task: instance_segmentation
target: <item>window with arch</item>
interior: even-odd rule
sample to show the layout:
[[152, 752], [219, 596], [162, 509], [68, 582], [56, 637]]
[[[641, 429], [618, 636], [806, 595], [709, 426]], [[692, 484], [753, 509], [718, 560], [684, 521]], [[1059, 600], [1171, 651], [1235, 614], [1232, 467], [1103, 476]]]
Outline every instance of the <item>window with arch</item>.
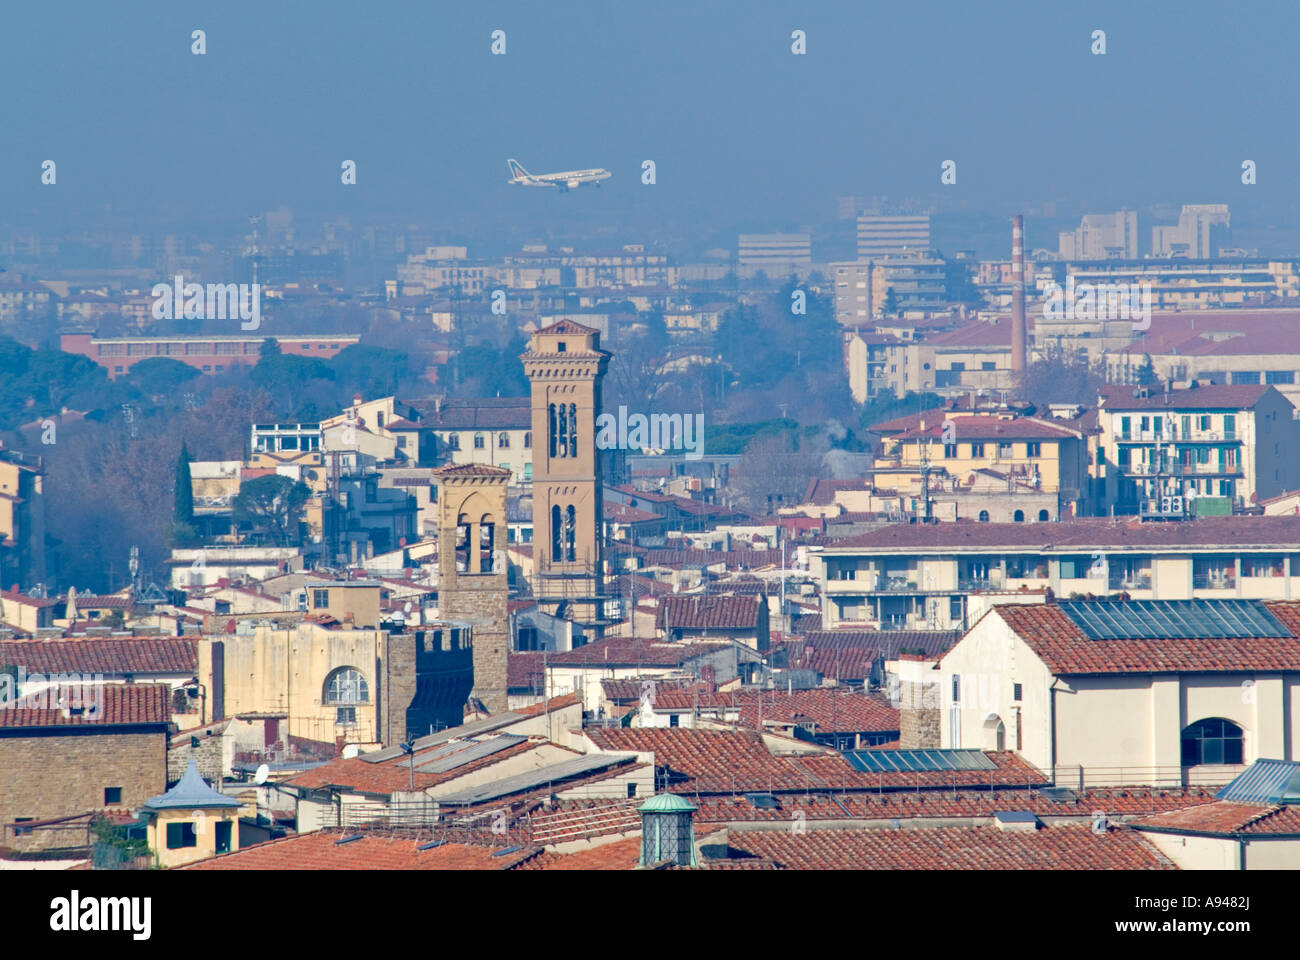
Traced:
[[978, 517], [979, 522], [989, 522], [990, 518], [989, 512], [986, 510], [980, 510]]
[[1043, 509], [1038, 512], [1038, 522], [1048, 522], [1050, 518], [1049, 513], [1046, 509]]
[[482, 433], [475, 433], [473, 443], [475, 449], [483, 449], [485, 445], [484, 436]]
[[325, 703], [332, 705], [356, 705], [370, 702], [368, 683], [361, 672], [351, 667], [342, 667], [334, 671], [327, 677], [325, 685]]
[[1013, 521], [1018, 523], [1023, 522], [1025, 518], [1023, 510], [1016, 509], [1013, 514]]
[[576, 404], [570, 403], [568, 413], [568, 456], [572, 458], [576, 457], [578, 452], [577, 443], [577, 417]]
[[524, 433], [523, 444], [524, 448], [527, 449], [531, 448], [531, 431], [529, 431]]
[[554, 505], [551, 509], [551, 561], [561, 561], [563, 557], [562, 549], [563, 535], [563, 520], [560, 505]]
[[576, 560], [576, 511], [574, 505], [569, 505], [565, 511], [564, 531], [565, 537], [565, 560], [570, 561]]
[[509, 448], [510, 444], [509, 435], [505, 432], [501, 432], [498, 436], [497, 444], [499, 448]]
[[1194, 766], [1204, 764], [1240, 764], [1244, 762], [1244, 741], [1242, 729], [1230, 721], [1220, 718], [1207, 718], [1190, 725], [1182, 731], [1182, 766]]

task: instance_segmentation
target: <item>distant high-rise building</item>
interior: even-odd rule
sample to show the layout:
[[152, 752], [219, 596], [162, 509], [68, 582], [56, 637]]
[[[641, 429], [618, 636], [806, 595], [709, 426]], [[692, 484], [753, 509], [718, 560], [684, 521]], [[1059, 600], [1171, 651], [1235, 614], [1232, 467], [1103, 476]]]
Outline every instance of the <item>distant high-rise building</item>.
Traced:
[[930, 248], [930, 219], [929, 215], [917, 216], [899, 216], [865, 215], [858, 218], [858, 240], [857, 247], [859, 259], [876, 259], [880, 257], [918, 250], [924, 250]]
[[1221, 247], [1228, 246], [1230, 241], [1230, 220], [1228, 204], [1185, 204], [1182, 208], [1177, 226], [1155, 226], [1152, 233], [1152, 255], [1159, 257], [1184, 257], [1196, 259], [1207, 259], [1217, 256]]
[[851, 262], [836, 262], [828, 265], [834, 284], [834, 309], [837, 322], [847, 326], [865, 325], [872, 319], [873, 311], [871, 282], [872, 278], [872, 265], [868, 260]]
[[1135, 259], [1139, 257], [1137, 212], [1132, 211], [1122, 211], [1110, 214], [1089, 214], [1084, 216], [1079, 227], [1073, 231], [1059, 233], [1059, 256], [1063, 260]]
[[812, 259], [810, 234], [804, 233], [789, 234], [743, 234], [739, 236], [738, 249], [738, 265], [743, 268], [765, 271], [770, 277], [811, 266]]

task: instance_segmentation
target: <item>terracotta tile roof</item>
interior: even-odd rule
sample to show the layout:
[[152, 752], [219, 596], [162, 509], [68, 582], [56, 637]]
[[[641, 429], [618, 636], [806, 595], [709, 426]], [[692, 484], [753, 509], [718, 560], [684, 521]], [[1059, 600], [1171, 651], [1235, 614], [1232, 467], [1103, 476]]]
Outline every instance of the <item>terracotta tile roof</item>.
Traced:
[[591, 665], [656, 666], [678, 666], [691, 659], [715, 651], [717, 644], [679, 643], [640, 638], [609, 637], [568, 651], [548, 655], [548, 663], [557, 666]]
[[760, 717], [766, 721], [815, 723], [815, 733], [891, 732], [899, 730], [899, 710], [889, 704], [870, 696], [841, 689], [830, 688], [782, 693], [774, 691], [746, 695], [741, 699], [740, 724], [757, 729]]
[[978, 440], [989, 441], [1025, 439], [1038, 440], [1060, 440], [1076, 437], [1075, 431], [1036, 418], [1020, 417], [1005, 419], [991, 414], [975, 414], [951, 412], [941, 420], [927, 421], [924, 430], [919, 426], [901, 433], [892, 439], [902, 441], [921, 439], [940, 439], [943, 434], [943, 426], [946, 421], [952, 421], [958, 441]]
[[1101, 789], [1072, 792], [1064, 802], [1050, 799], [1037, 788], [1026, 789], [1022, 786], [993, 790], [974, 788], [842, 792], [834, 791], [779, 793], [772, 794], [772, 808], [756, 807], [742, 796], [690, 796], [691, 802], [697, 806], [696, 823], [791, 821], [798, 810], [807, 820], [852, 818], [870, 821], [936, 818], [988, 818], [1000, 810], [1027, 810], [1045, 819], [1090, 819], [1095, 811], [1103, 811], [1111, 819], [1148, 816], [1157, 813], [1204, 805], [1214, 800], [1213, 792], [1202, 788], [1164, 789], [1146, 787]]
[[814, 726], [818, 733], [845, 732], [883, 732], [899, 730], [899, 711], [885, 701], [841, 688], [829, 688], [785, 693], [777, 691], [752, 692], [730, 691], [726, 692], [710, 691], [699, 686], [672, 686], [662, 690], [656, 683], [653, 706], [656, 711], [688, 711], [698, 707], [702, 709], [722, 709], [737, 715], [739, 726], [757, 729], [759, 720], [785, 723], [804, 722]]
[[544, 655], [542, 651], [525, 651], [521, 652], [509, 652], [507, 659], [507, 686], [512, 689], [540, 690], [544, 683], [543, 659]]
[[603, 506], [605, 520], [626, 524], [637, 523], [660, 522], [666, 519], [660, 515], [621, 504], [606, 501]]
[[420, 426], [446, 430], [460, 430], [477, 429], [488, 430], [531, 429], [531, 399], [526, 397], [466, 399], [446, 398], [438, 402], [431, 398], [414, 401], [413, 405], [421, 414]]
[[1211, 385], [1171, 391], [1166, 404], [1166, 394], [1162, 391], [1151, 390], [1148, 397], [1134, 397], [1132, 386], [1104, 386], [1101, 393], [1105, 400], [1104, 409], [1115, 411], [1167, 410], [1171, 411], [1211, 409], [1249, 409], [1255, 407], [1263, 395], [1273, 387], [1266, 385]]
[[916, 789], [1000, 784], [1026, 786], [1045, 784], [1047, 778], [1012, 753], [987, 753], [996, 766], [994, 770], [924, 773], [865, 773], [855, 770], [840, 753], [777, 757], [769, 751], [759, 733], [753, 730], [725, 731], [685, 728], [590, 728], [583, 733], [599, 750], [653, 752], [656, 767], [670, 769], [669, 790], [687, 795], [755, 791], [826, 791]]
[[785, 666], [797, 669], [813, 669], [826, 676], [838, 679], [861, 679], [869, 673], [870, 665], [878, 656], [888, 660], [896, 658], [902, 650], [923, 649], [928, 656], [936, 656], [953, 645], [962, 636], [960, 631], [926, 631], [810, 630], [793, 637], [787, 637], [782, 644], [773, 646], [772, 655], [776, 656], [779, 651], [785, 658]]
[[188, 865], [180, 869], [199, 870], [499, 870], [511, 869], [538, 854], [539, 848], [527, 846], [504, 856], [493, 856], [495, 851], [507, 849], [515, 844], [508, 841], [468, 843], [450, 842], [428, 850], [418, 850], [420, 845], [430, 842], [430, 835], [391, 834], [387, 831], [361, 832], [361, 839], [339, 844], [340, 840], [358, 833], [348, 830], [329, 829], [270, 841]]
[[[349, 759], [337, 758], [284, 781], [285, 785], [306, 789], [316, 789], [332, 786], [345, 787], [362, 793], [388, 795], [400, 791], [409, 791], [412, 780], [406, 756], [402, 755], [387, 761], [372, 763], [358, 757]], [[449, 771], [437, 774], [423, 773], [417, 769], [414, 774], [415, 790], [421, 790], [451, 780], [536, 748], [538, 743], [530, 741], [523, 741]], [[423, 754], [431, 752], [436, 746], [415, 753], [417, 768]], [[467, 749], [473, 746], [473, 741], [465, 740], [462, 745]], [[447, 756], [454, 756], [456, 751]]]
[[38, 693], [16, 701], [0, 710], [0, 728], [64, 727], [69, 726], [103, 729], [116, 725], [168, 725], [171, 717], [171, 687], [166, 684], [132, 684], [107, 683], [95, 686], [94, 693], [74, 695], [73, 699], [82, 701], [72, 706], [85, 706], [85, 713], [75, 714], [47, 706], [45, 695]]
[[746, 630], [757, 629], [761, 604], [751, 596], [721, 595], [685, 595], [677, 594], [662, 597], [656, 619], [656, 628], [662, 630], [682, 629], [693, 630], [721, 629], [728, 630]]
[[432, 471], [433, 475], [438, 478], [451, 477], [477, 476], [488, 477], [508, 477], [512, 474], [510, 470], [479, 463], [468, 463], [466, 464], [450, 465], [438, 468]]
[[525, 870], [630, 870], [638, 867], [641, 851], [641, 839], [638, 822], [637, 835], [566, 854], [548, 851], [530, 860], [519, 868]]
[[16, 590], [0, 590], [0, 607], [5, 603], [13, 603], [23, 606], [45, 608], [56, 606], [64, 601], [58, 599], [33, 597], [25, 595]]
[[1300, 668], [1300, 601], [1264, 603], [1268, 610], [1296, 636], [1281, 638], [1257, 638], [1248, 640], [1225, 638], [1090, 639], [1056, 604], [995, 606], [994, 610], [1055, 675], [1142, 673], [1228, 673], [1274, 671], [1297, 672]]
[[595, 334], [600, 333], [598, 329], [583, 325], [568, 319], [562, 319], [536, 331], [537, 334]]
[[987, 870], [995, 869], [1038, 870], [1163, 870], [1175, 868], [1135, 831], [1115, 827], [1102, 836], [1094, 835], [1089, 824], [1059, 824], [1028, 832], [1004, 832], [992, 826], [893, 829], [875, 828], [809, 831], [800, 835], [786, 830], [729, 831], [728, 845], [749, 855], [769, 859], [784, 869]]
[[1260, 516], [1206, 517], [1180, 523], [1144, 523], [1137, 520], [1080, 519], [1043, 523], [1014, 523], [944, 522], [933, 524], [888, 524], [870, 532], [839, 540], [826, 547], [826, 552], [877, 550], [1029, 549], [1038, 552], [1083, 552], [1092, 548], [1248, 549], [1252, 547], [1289, 549], [1300, 540], [1300, 516]]
[[548, 711], [554, 711], [583, 702], [582, 693], [571, 693], [551, 698], [549, 702], [542, 702], [519, 708], [515, 708], [512, 712], [524, 717], [537, 716], [541, 715]]
[[1261, 834], [1291, 833], [1300, 835], [1300, 807], [1290, 806], [1246, 804], [1221, 801], [1158, 814], [1137, 821], [1134, 825], [1136, 829], [1150, 829], [1154, 831], [1189, 832], [1227, 835], [1244, 833]]
[[194, 673], [198, 666], [196, 641], [182, 638], [77, 638], [73, 639], [48, 639], [17, 642], [0, 642], [0, 665], [24, 666], [28, 674], [77, 673], [101, 674], [119, 676], [125, 674]]

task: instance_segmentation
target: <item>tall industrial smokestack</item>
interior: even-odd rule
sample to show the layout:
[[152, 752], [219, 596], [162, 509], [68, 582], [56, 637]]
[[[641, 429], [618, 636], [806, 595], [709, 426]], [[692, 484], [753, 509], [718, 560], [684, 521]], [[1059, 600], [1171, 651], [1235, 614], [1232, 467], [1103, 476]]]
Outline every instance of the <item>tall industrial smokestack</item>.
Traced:
[[1027, 326], [1025, 308], [1023, 215], [1016, 215], [1013, 219], [1012, 279], [1013, 283], [1012, 314], [1012, 372], [1024, 372], [1026, 365]]

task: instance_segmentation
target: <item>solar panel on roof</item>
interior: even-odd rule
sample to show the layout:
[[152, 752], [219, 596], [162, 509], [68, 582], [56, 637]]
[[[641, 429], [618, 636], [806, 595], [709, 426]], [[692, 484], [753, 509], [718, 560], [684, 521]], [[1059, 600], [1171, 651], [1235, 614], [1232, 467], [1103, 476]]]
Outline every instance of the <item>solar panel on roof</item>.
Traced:
[[518, 846], [511, 846], [492, 853], [492, 857], [498, 857], [519, 851], [521, 848]]
[[432, 849], [439, 847], [448, 841], [441, 839], [424, 843], [417, 846], [417, 850], [422, 851]]
[[335, 845], [341, 845], [353, 842], [363, 838], [364, 834], [357, 833], [359, 834], [353, 834], [335, 841]]
[[847, 751], [843, 755], [856, 770], [870, 773], [905, 772], [967, 771], [996, 769], [996, 764], [980, 750], [966, 749], [945, 750], [873, 750]]
[[1260, 600], [1193, 600], [1143, 601], [1060, 601], [1057, 607], [1091, 639], [1256, 638], [1292, 637], [1291, 633]]
[[417, 772], [435, 774], [447, 772], [498, 752], [526, 740], [526, 737], [519, 735], [502, 735], [484, 741], [468, 744], [458, 744], [465, 749], [419, 764], [415, 768]]

